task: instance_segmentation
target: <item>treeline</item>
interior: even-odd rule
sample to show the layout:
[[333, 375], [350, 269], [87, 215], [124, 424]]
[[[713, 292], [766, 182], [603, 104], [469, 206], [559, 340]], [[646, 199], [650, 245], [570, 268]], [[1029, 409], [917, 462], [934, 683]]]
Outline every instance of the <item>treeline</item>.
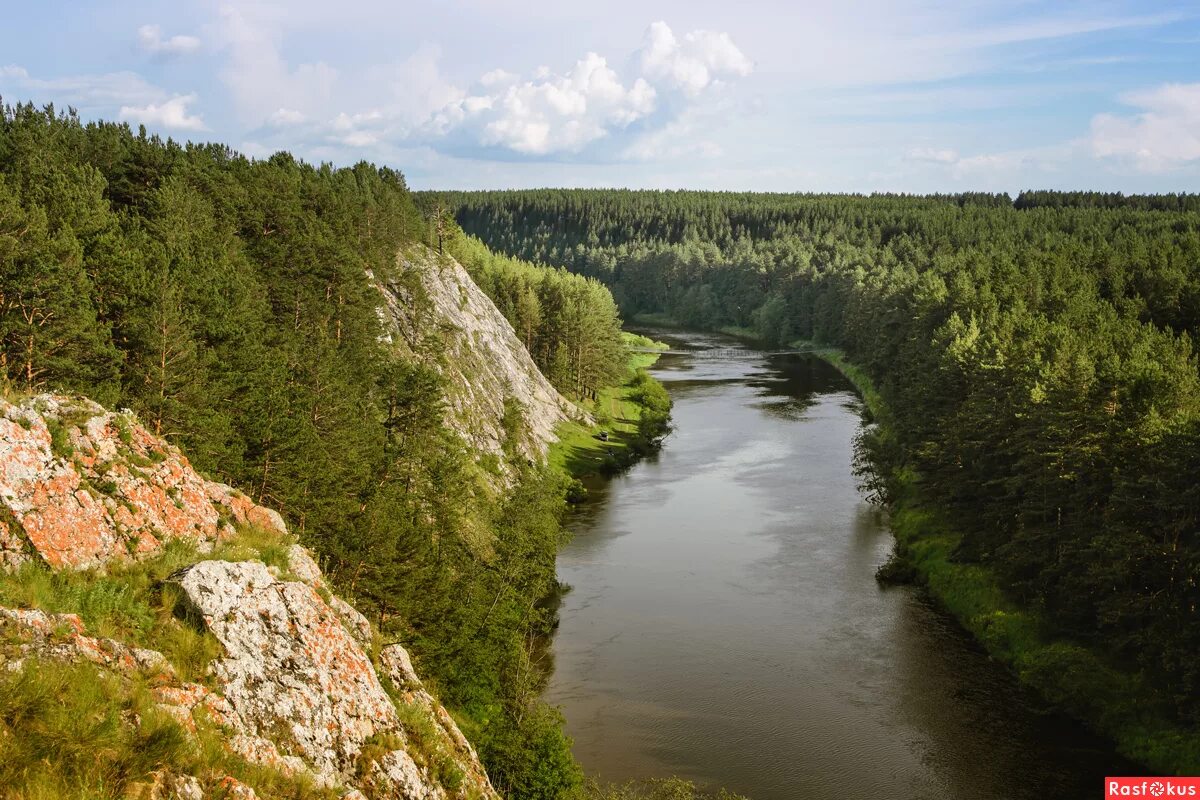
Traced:
[[1119, 192], [1113, 193], [1089, 191], [1064, 192], [1063, 191], [1023, 191], [1012, 204], [1018, 209], [1045, 208], [1123, 208], [1159, 211], [1200, 212], [1200, 194], [1181, 193], [1154, 195], [1125, 195]]
[[[443, 426], [445, 391], [436, 365], [442, 351], [432, 330], [413, 357], [403, 357], [386, 344], [367, 272], [395, 278], [397, 249], [422, 240], [428, 227], [399, 172], [362, 163], [349, 168], [307, 165], [283, 153], [253, 161], [219, 145], [182, 145], [111, 123], [83, 123], [73, 114], [19, 104], [0, 113], [0, 379], [4, 395], [51, 390], [84, 393], [112, 407], [132, 407], [151, 428], [183, 448], [197, 468], [280, 510], [305, 542], [319, 552], [332, 579], [380, 622], [384, 637], [406, 641], [447, 704], [460, 711], [498, 787], [512, 797], [551, 798], [577, 787], [581, 779], [557, 715], [537, 699], [542, 672], [531, 662], [529, 643], [553, 623], [540, 601], [556, 588], [554, 566], [565, 481], [538, 466], [528, 468], [509, 498], [494, 497], [460, 439]], [[599, 360], [584, 369], [569, 360], [559, 379], [587, 389], [606, 374]], [[580, 347], [569, 333], [555, 339], [555, 350]]]
[[464, 230], [498, 250], [604, 280], [627, 314], [662, 312], [689, 326], [749, 328], [771, 343], [811, 340], [839, 346], [873, 378], [892, 411], [889, 439], [871, 443], [886, 476], [902, 476], [962, 532], [955, 560], [988, 568], [1015, 600], [1038, 612], [1060, 638], [1088, 644], [1155, 688], [1155, 710], [1189, 726], [1200, 719], [1200, 410], [1200, 377], [1194, 343], [1200, 331], [1200, 217], [1193, 196], [1109, 200], [1103, 195], [1027, 193], [1022, 207], [942, 197], [773, 195], [725, 193], [544, 190], [447, 195]]

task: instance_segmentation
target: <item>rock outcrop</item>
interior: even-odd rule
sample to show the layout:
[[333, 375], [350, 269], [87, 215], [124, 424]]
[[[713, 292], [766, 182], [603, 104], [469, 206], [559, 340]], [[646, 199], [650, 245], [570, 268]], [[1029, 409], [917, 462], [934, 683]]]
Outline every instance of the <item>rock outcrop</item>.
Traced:
[[[77, 614], [0, 606], [0, 669], [19, 670], [32, 659], [90, 664], [105, 672], [146, 685], [156, 706], [193, 734], [216, 725], [228, 751], [249, 762], [330, 790], [342, 797], [369, 800], [439, 800], [498, 797], [474, 751], [446, 710], [425, 690], [402, 645], [380, 643], [367, 618], [333, 593], [314, 558], [299, 544], [273, 550], [287, 553], [286, 561], [234, 560], [217, 546], [248, 524], [264, 530], [278, 544], [286, 543], [287, 529], [278, 514], [195, 472], [180, 452], [149, 433], [131, 414], [109, 412], [88, 401], [46, 395], [18, 404], [0, 402], [0, 556], [8, 569], [36, 560], [54, 569], [78, 570], [154, 557], [173, 538], [194, 543], [198, 561], [174, 572], [160, 587], [178, 600], [180, 618], [215, 639], [221, 649], [201, 683], [186, 681], [164, 653], [95, 635]], [[198, 776], [164, 770], [137, 782], [130, 797], [202, 799], [207, 787], [220, 797], [256, 798], [255, 790], [232, 775]]]
[[277, 512], [261, 507], [227, 485], [206, 480], [195, 471], [182, 453], [138, 424], [131, 413], [110, 412], [89, 400], [42, 394], [18, 405], [0, 399], [0, 565], [14, 566], [37, 557], [53, 568], [82, 568], [154, 553], [171, 539], [187, 539], [204, 548], [233, 533], [235, 523], [254, 524], [284, 533], [285, 526]]
[[[382, 313], [385, 327], [396, 344], [420, 353], [430, 330], [437, 330], [440, 338], [436, 345], [437, 365], [448, 381], [447, 424], [457, 431], [476, 455], [493, 457], [504, 465], [507, 434], [505, 426], [506, 402], [514, 402], [522, 417], [525, 433], [515, 448], [524, 459], [540, 460], [555, 437], [555, 428], [566, 420], [583, 417], [583, 412], [560, 394], [543, 376], [506, 318], [457, 261], [422, 246], [415, 246], [399, 254], [400, 278], [389, 282], [374, 278], [383, 300]], [[420, 316], [423, 312], [436, 321], [434, 326]]]

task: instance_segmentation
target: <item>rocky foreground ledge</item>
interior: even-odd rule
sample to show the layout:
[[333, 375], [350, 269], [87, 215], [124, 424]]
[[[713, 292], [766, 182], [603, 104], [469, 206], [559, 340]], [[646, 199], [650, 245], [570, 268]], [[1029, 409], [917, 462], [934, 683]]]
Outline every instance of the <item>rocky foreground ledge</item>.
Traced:
[[[176, 448], [149, 433], [131, 414], [111, 412], [87, 400], [42, 394], [17, 404], [0, 400], [0, 557], [6, 586], [36, 579], [37, 572], [63, 571], [119, 583], [123, 576], [153, 574], [153, 565], [171, 564], [171, 572], [153, 583], [157, 597], [171, 599], [173, 611], [159, 628], [164, 641], [175, 641], [174, 630], [213, 644], [214, 653], [200, 671], [147, 642], [128, 642], [89, 631], [81, 612], [0, 606], [0, 670], [37, 677], [40, 664], [88, 664], [120, 691], [148, 691], [154, 709], [199, 741], [215, 732], [230, 758], [212, 759], [222, 770], [165, 763], [129, 781], [126, 796], [185, 800], [259, 797], [252, 784], [276, 786], [271, 774], [310, 788], [315, 796], [350, 798], [498, 798], [474, 751], [446, 710], [424, 689], [403, 646], [382, 643], [366, 618], [332, 593], [310, 553], [290, 540], [282, 517], [227, 486], [203, 479]], [[137, 729], [152, 714], [127, 713], [122, 723]]]

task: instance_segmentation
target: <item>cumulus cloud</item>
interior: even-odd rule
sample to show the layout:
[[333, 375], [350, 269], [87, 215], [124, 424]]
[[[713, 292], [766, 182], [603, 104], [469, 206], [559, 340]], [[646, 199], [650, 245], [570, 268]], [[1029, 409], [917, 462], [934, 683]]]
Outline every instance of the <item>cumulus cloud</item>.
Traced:
[[[254, 5], [223, 8], [221, 38], [230, 59], [222, 75], [245, 122], [259, 126], [256, 141], [305, 142], [312, 148], [356, 148], [379, 154], [398, 146], [426, 146], [446, 152], [504, 151], [524, 157], [575, 155], [604, 140], [613, 140], [607, 153], [647, 159], [651, 152], [680, 152], [683, 127], [672, 128], [676, 136], [645, 137], [672, 124], [699, 102], [698, 97], [722, 81], [750, 73], [752, 64], [726, 34], [697, 30], [677, 38], [665, 23], [654, 23], [647, 32], [646, 44], [622, 75], [606, 57], [591, 51], [564, 70], [541, 66], [524, 76], [499, 67], [485, 72], [467, 86], [446, 76], [440, 69], [441, 48], [423, 45], [406, 58], [343, 75], [322, 63], [293, 66], [282, 57], [281, 21]], [[712, 153], [715, 147], [706, 143], [698, 152]], [[613, 139], [627, 131], [629, 142]], [[629, 151], [631, 140], [640, 145]]]
[[687, 33], [680, 41], [664, 21], [652, 23], [646, 33], [640, 59], [643, 75], [655, 82], [663, 82], [693, 97], [717, 80], [747, 76], [753, 71], [753, 63], [741, 51], [726, 33], [699, 30]]
[[294, 126], [304, 123], [307, 119], [305, 115], [297, 110], [281, 107], [270, 115], [267, 121], [270, 126], [279, 128]]
[[[467, 133], [481, 146], [507, 149], [523, 155], [538, 156], [559, 153], [578, 153], [593, 143], [634, 126], [652, 125], [654, 131], [642, 132], [637, 140], [620, 152], [627, 158], [647, 159], [654, 153], [681, 152], [680, 147], [710, 154], [717, 148], [709, 142], [693, 146], [677, 139], [692, 128], [675, 124], [670, 114], [662, 114], [662, 97], [673, 94], [694, 101], [703, 91], [721, 81], [750, 74], [754, 66], [725, 33], [694, 31], [678, 38], [664, 22], [650, 25], [637, 64], [639, 74], [623, 79], [603, 56], [590, 52], [562, 74], [540, 65], [528, 79], [498, 68], [483, 75], [474, 88], [435, 112], [423, 130], [433, 138], [454, 132]], [[669, 130], [673, 133], [654, 136], [653, 132]]]
[[199, 50], [202, 41], [198, 38], [190, 35], [175, 35], [164, 39], [160, 25], [146, 24], [138, 28], [137, 33], [139, 44], [143, 51], [156, 56], [171, 56], [188, 54]]
[[646, 80], [639, 77], [627, 85], [600, 55], [589, 53], [566, 73], [519, 81], [506, 74], [488, 73], [480, 82], [480, 92], [469, 95], [443, 109], [432, 121], [435, 130], [444, 131], [461, 126], [474, 130], [481, 145], [503, 147], [525, 155], [543, 155], [556, 152], [577, 152], [587, 145], [652, 113], [655, 109], [656, 91]]
[[196, 131], [207, 130], [203, 120], [197, 115], [188, 114], [188, 106], [197, 99], [195, 94], [177, 95], [161, 103], [151, 103], [144, 106], [121, 106], [118, 116], [121, 120], [171, 130]]
[[1114, 158], [1130, 162], [1139, 170], [1152, 173], [1163, 172], [1200, 159], [1200, 83], [1185, 84], [1166, 84], [1153, 89], [1134, 92], [1121, 96], [1122, 103], [1142, 110], [1134, 115], [1099, 114], [1092, 119], [1090, 141], [1093, 154], [1101, 158]]

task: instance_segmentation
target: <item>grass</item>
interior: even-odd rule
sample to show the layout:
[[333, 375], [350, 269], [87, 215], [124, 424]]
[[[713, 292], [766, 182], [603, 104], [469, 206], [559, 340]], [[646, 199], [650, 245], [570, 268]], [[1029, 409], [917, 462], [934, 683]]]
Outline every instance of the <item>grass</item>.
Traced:
[[286, 570], [287, 551], [292, 543], [275, 532], [243, 525], [238, 534], [209, 554], [201, 555], [192, 543], [180, 540], [169, 541], [161, 553], [147, 560], [109, 565], [106, 570], [54, 571], [37, 562], [28, 562], [13, 571], [0, 573], [0, 605], [40, 609], [49, 613], [78, 613], [89, 634], [163, 652], [184, 681], [203, 681], [210, 662], [220, 654], [220, 643], [199, 625], [189, 623], [184, 597], [165, 579], [174, 572], [203, 558], [235, 561], [258, 559]]
[[201, 720], [195, 733], [187, 731], [172, 717], [159, 709], [144, 682], [101, 671], [89, 664], [68, 664], [28, 659], [19, 670], [0, 670], [0, 786], [5, 786], [5, 797], [17, 800], [49, 800], [53, 798], [91, 798], [107, 800], [149, 795], [156, 771], [165, 770], [197, 777], [209, 797], [220, 797], [220, 779], [231, 775], [255, 789], [260, 796], [312, 800], [337, 797], [334, 791], [317, 789], [309, 781], [250, 764], [229, 752], [223, 744], [224, 733]]
[[[1058, 636], [1051, 621], [1009, 599], [993, 572], [981, 564], [956, 562], [952, 558], [961, 537], [939, 512], [922, 502], [916, 475], [896, 475], [899, 489], [889, 517], [896, 542], [896, 555], [881, 571], [884, 577], [905, 577], [925, 586], [932, 597], [981, 642], [989, 654], [1007, 666], [1021, 682], [1035, 690], [1047, 702], [1113, 740], [1119, 752], [1161, 774], [1200, 774], [1200, 733], [1180, 726], [1140, 675], [1119, 669], [1099, 652]], [[835, 348], [817, 348], [813, 351], [838, 369], [857, 387], [872, 418], [886, 427], [887, 406], [865, 372]], [[800, 340], [792, 346], [809, 347], [813, 343]]]
[[[577, 479], [590, 475], [610, 474], [624, 468], [646, 453], [652, 445], [651, 440], [662, 432], [648, 430], [648, 418], [653, 412], [647, 396], [648, 382], [656, 383], [644, 371], [658, 360], [659, 353], [630, 352], [627, 364], [627, 378], [623, 384], [602, 390], [595, 401], [589, 401], [582, 404], [594, 417], [596, 426], [588, 426], [578, 422], [563, 423], [557, 431], [557, 440], [550, 450], [549, 465]], [[628, 347], [652, 347], [666, 351], [668, 346], [645, 337], [625, 332], [624, 337]], [[600, 438], [601, 430], [608, 434], [607, 442]]]
[[[247, 763], [227, 750], [224, 732], [200, 719], [196, 732], [185, 731], [176, 720], [156, 707], [146, 684], [153, 676], [115, 674], [86, 663], [62, 663], [29, 657], [20, 670], [0, 670], [0, 782], [11, 798], [120, 798], [147, 795], [156, 771], [165, 769], [199, 778], [209, 797], [223, 797], [220, 779], [230, 775], [256, 789], [258, 796], [314, 800], [339, 796], [336, 792], [316, 788], [306, 780]], [[245, 560], [255, 558], [285, 569], [291, 540], [272, 530], [243, 525], [235, 536], [208, 554], [200, 554], [192, 543], [174, 540], [152, 559], [124, 564], [110, 564], [106, 570], [54, 571], [34, 562], [0, 575], [0, 605], [79, 615], [90, 634], [163, 652], [183, 681], [205, 682], [211, 662], [221, 654], [220, 642], [190, 615], [181, 590], [165, 580], [176, 571], [201, 559]]]

